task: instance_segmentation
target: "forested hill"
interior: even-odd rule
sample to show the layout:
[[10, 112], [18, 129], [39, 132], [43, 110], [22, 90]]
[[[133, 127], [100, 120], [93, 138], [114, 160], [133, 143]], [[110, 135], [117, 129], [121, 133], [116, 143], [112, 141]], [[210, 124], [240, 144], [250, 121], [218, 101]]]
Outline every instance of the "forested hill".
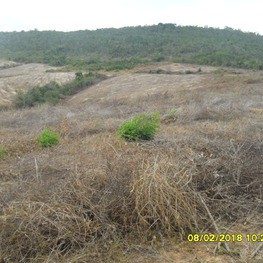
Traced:
[[222, 66], [230, 66], [244, 68], [263, 69], [263, 36], [252, 33], [247, 33], [229, 28], [224, 29], [206, 28], [189, 26], [183, 27], [172, 24], [157, 24], [159, 25], [147, 26], [127, 27], [119, 29], [101, 29], [93, 31], [88, 30], [71, 32], [41, 31], [36, 30], [27, 32], [0, 32], [0, 58], [12, 60], [20, 62], [36, 62], [47, 63], [53, 65], [66, 65], [78, 67], [85, 67], [95, 69], [99, 69], [106, 66], [106, 69], [118, 69], [131, 67], [138, 63], [146, 61], [165, 61], [184, 62]]

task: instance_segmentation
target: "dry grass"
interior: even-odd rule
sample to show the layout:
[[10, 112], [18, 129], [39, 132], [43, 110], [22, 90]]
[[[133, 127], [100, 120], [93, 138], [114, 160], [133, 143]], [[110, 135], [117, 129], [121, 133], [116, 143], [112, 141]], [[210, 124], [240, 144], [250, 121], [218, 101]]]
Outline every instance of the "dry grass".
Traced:
[[[199, 197], [200, 193], [222, 232], [235, 233], [241, 229], [243, 233], [262, 233], [262, 204], [263, 200], [262, 157], [262, 92], [257, 82], [250, 81], [256, 73], [245, 72], [234, 76], [216, 75], [206, 72], [198, 82], [198, 89], [194, 89], [193, 76], [180, 75], [184, 80], [179, 89], [161, 89], [149, 94], [136, 92], [120, 99], [111, 93], [105, 100], [103, 81], [98, 93], [96, 86], [87, 91], [94, 99], [77, 104], [72, 100], [55, 107], [44, 106], [20, 111], [3, 111], [0, 115], [0, 145], [7, 146], [7, 156], [0, 161], [0, 261], [5, 262], [175, 262], [198, 262], [207, 250], [207, 262], [254, 262], [262, 259], [262, 250], [252, 259], [248, 259], [256, 247], [245, 242], [229, 244], [234, 255], [213, 256], [214, 244], [200, 244], [196, 253], [192, 243], [173, 254], [164, 251], [180, 246], [188, 233], [216, 233], [204, 206]], [[125, 120], [135, 115], [157, 111], [163, 116], [160, 132], [154, 141], [127, 143], [119, 139], [116, 134], [118, 126]], [[61, 132], [62, 140], [57, 147], [41, 150], [35, 140], [45, 126]], [[176, 113], [167, 118], [171, 109], [177, 109]], [[177, 241], [170, 247], [169, 243], [174, 237]], [[187, 80], [191, 81], [190, 93], [188, 89]], [[237, 249], [242, 258], [235, 255]], [[105, 88], [110, 85], [107, 79]]]
[[[50, 191], [50, 182], [42, 182], [43, 168], [39, 177], [23, 179], [30, 185], [30, 189], [16, 197], [16, 201], [6, 203], [2, 209], [4, 215], [1, 221], [1, 228], [7, 230], [2, 232], [2, 252], [5, 256], [12, 246], [14, 253], [8, 256], [10, 261], [35, 259], [46, 254], [50, 256], [64, 255], [73, 251], [84, 248], [88, 243], [112, 242], [116, 236], [127, 237], [131, 235], [143, 243], [157, 235], [159, 239], [165, 236], [171, 236], [178, 232], [194, 229], [197, 225], [198, 215], [197, 211], [198, 203], [194, 198], [193, 194], [188, 186], [187, 177], [183, 172], [178, 170], [160, 156], [160, 162], [156, 156], [151, 155], [147, 149], [140, 150], [136, 144], [128, 148], [124, 143], [114, 142], [105, 140], [106, 146], [97, 142], [101, 152], [101, 158], [97, 168], [83, 171], [77, 167], [73, 173]], [[137, 157], [133, 160], [129, 159], [131, 154]], [[147, 161], [141, 162], [144, 157]]]

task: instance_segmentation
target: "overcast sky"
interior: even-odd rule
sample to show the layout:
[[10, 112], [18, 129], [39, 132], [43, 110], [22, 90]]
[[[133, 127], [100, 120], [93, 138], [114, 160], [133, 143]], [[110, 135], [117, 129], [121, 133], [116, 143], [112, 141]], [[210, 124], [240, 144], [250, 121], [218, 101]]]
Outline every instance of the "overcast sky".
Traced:
[[42, 30], [51, 30], [68, 31], [114, 27], [117, 28], [126, 26], [147, 25], [151, 25], [160, 23], [175, 23], [179, 25], [185, 25], [204, 26], [224, 28], [226, 26], [244, 31], [255, 32], [263, 35], [263, 0], [108, 0], [45, 0], [2, 0], [0, 7], [0, 31], [26, 31], [35, 29]]

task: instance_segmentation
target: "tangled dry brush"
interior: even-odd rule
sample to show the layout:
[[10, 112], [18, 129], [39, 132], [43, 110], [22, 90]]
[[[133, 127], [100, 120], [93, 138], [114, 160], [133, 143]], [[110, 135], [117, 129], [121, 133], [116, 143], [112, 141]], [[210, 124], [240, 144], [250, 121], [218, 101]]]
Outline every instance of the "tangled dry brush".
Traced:
[[[116, 131], [119, 124], [133, 114], [132, 109], [140, 109], [142, 100], [122, 102], [114, 107], [108, 107], [106, 102], [100, 106], [105, 115], [96, 116], [97, 109], [92, 113], [62, 106], [41, 108], [14, 112], [3, 112], [1, 133], [5, 139], [1, 142], [8, 145], [9, 155], [0, 161], [1, 168], [0, 255], [1, 262], [68, 262], [104, 262], [113, 260], [116, 246], [123, 251], [130, 251], [132, 242], [145, 243], [177, 236], [179, 240], [185, 240], [187, 233], [216, 232], [207, 211], [208, 208], [223, 232], [231, 224], [245, 221], [254, 216], [262, 215], [263, 178], [262, 173], [262, 144], [260, 114], [253, 112], [244, 106], [246, 96], [238, 96], [244, 102], [234, 101], [227, 115], [227, 106], [217, 107], [226, 97], [218, 99], [214, 106], [208, 105], [211, 101], [204, 91], [202, 100], [197, 93], [185, 98], [186, 104], [182, 104], [176, 117], [166, 116], [165, 112], [183, 98], [172, 96], [145, 97], [146, 111], [160, 111], [163, 117], [159, 134], [155, 140], [147, 142], [126, 142], [118, 138]], [[41, 150], [35, 143], [35, 134], [39, 133], [44, 124], [60, 131], [63, 139], [59, 145], [53, 148]], [[34, 123], [31, 130], [26, 126], [29, 122]], [[65, 111], [71, 112], [65, 120]], [[107, 114], [105, 109], [111, 110], [111, 115]], [[154, 107], [150, 100], [155, 99]]]

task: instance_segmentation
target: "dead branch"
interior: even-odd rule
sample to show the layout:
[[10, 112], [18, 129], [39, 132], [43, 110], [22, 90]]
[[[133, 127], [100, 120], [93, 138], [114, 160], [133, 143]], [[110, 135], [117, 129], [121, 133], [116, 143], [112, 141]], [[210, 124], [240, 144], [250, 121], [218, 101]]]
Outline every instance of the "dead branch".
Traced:
[[[198, 195], [207, 212], [212, 222], [217, 233], [220, 234], [221, 232], [214, 219], [210, 211], [205, 202], [199, 192]], [[230, 252], [230, 249], [227, 243], [225, 242], [223, 242], [223, 244], [227, 251]], [[215, 250], [216, 252], [217, 248], [217, 246]]]

